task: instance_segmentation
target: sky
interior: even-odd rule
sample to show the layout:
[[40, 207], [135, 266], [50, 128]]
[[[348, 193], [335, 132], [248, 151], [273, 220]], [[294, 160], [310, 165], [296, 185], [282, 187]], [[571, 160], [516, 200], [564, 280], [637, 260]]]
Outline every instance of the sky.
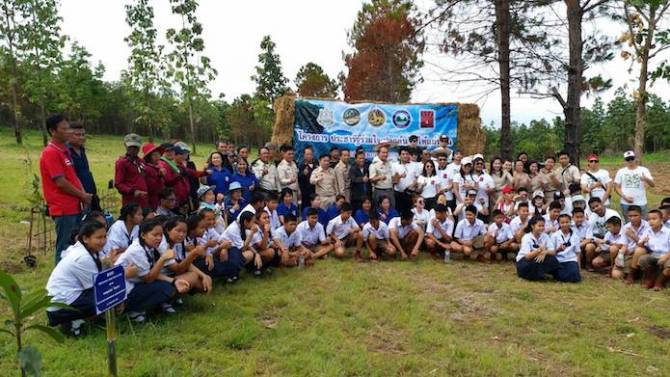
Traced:
[[[223, 93], [229, 102], [243, 93], [253, 93], [255, 86], [251, 79], [260, 51], [259, 43], [264, 35], [271, 35], [281, 59], [284, 74], [292, 84], [298, 69], [307, 62], [319, 64], [330, 77], [335, 78], [344, 68], [343, 51], [349, 51], [347, 35], [362, 4], [361, 0], [298, 0], [276, 1], [248, 0], [242, 1], [200, 0], [197, 16], [204, 28], [205, 54], [211, 58], [213, 67], [218, 70], [218, 77], [210, 85], [213, 96]], [[61, 0], [60, 13], [63, 19], [62, 32], [84, 46], [92, 55], [93, 63], [102, 62], [106, 68], [105, 80], [118, 80], [122, 70], [127, 68], [129, 49], [123, 38], [129, 34], [129, 28], [125, 21], [125, 5], [129, 1], [119, 0]], [[424, 81], [417, 85], [412, 95], [412, 102], [474, 102], [480, 106], [482, 121], [485, 125], [498, 124], [500, 117], [500, 97], [497, 92], [481, 98], [482, 84], [457, 85], [443, 82], [443, 69], [457, 69], [466, 64], [432, 50], [424, 54], [425, 65], [421, 72]], [[522, 123], [534, 119], [562, 116], [561, 108], [553, 97], [542, 100], [512, 93], [512, 120]], [[589, 74], [599, 73], [614, 80], [613, 89], [601, 94], [605, 101], [613, 97], [614, 89], [625, 85], [631, 93], [635, 85], [635, 69], [629, 74], [630, 65], [616, 55], [615, 60], [590, 69]], [[168, 0], [153, 0], [156, 27], [163, 38], [166, 28], [178, 26], [178, 19], [170, 13]], [[610, 36], [619, 33], [620, 26], [610, 21], [599, 21], [585, 27]], [[652, 90], [658, 94], [670, 93], [667, 83], [657, 83]], [[419, 9], [427, 9], [434, 3], [430, 0], [415, 0]], [[582, 104], [589, 107], [594, 97], [584, 97]], [[436, 37], [432, 31], [428, 38]]]

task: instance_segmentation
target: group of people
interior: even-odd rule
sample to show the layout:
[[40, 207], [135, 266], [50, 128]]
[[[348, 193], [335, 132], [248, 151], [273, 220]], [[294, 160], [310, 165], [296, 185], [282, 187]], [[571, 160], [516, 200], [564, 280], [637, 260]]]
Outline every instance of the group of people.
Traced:
[[[414, 137], [407, 146], [377, 145], [375, 157], [368, 161], [362, 147], [354, 151], [333, 149], [317, 158], [309, 146], [302, 151], [303, 161], [295, 162], [295, 150], [287, 144], [274, 151], [271, 145], [259, 148], [257, 160], [248, 163], [249, 149], [221, 141], [200, 171], [189, 159], [189, 146], [179, 141], [156, 146], [131, 133], [124, 138], [126, 153], [116, 163], [114, 185], [122, 196], [123, 205], [118, 219], [110, 225], [102, 212], [92, 206], [95, 187], [85, 158], [83, 129], [71, 128], [65, 117], [50, 117], [46, 127], [53, 136], [40, 161], [45, 198], [58, 229], [56, 264], [46, 287], [55, 302], [67, 304], [76, 310], [53, 307], [48, 312], [49, 323], [77, 336], [85, 320], [95, 316], [92, 279], [104, 266], [121, 265], [125, 269], [128, 297], [123, 309], [133, 321], [144, 322], [147, 312], [160, 311], [171, 315], [187, 293], [210, 293], [216, 281], [234, 285], [245, 271], [258, 278], [278, 267], [305, 267], [329, 256], [346, 258], [351, 247], [353, 258], [359, 262], [417, 258], [423, 249], [435, 259], [467, 258], [485, 262], [513, 260], [519, 277], [529, 280], [553, 279], [566, 282], [580, 282], [582, 270], [601, 271], [632, 284], [641, 275], [645, 287], [660, 290], [670, 278], [670, 197], [663, 200], [658, 209], [649, 210], [645, 189], [655, 184], [649, 170], [637, 164], [633, 151], [624, 153], [625, 164], [611, 180], [608, 170], [600, 169], [598, 155], [587, 156], [588, 167], [582, 173], [565, 152], [536, 163], [522, 152], [514, 162], [492, 157], [487, 169], [483, 155], [464, 156], [449, 149], [443, 136], [439, 147], [431, 151], [419, 148]], [[610, 207], [615, 193], [621, 198], [621, 212]], [[279, 152], [281, 161], [272, 160]]]

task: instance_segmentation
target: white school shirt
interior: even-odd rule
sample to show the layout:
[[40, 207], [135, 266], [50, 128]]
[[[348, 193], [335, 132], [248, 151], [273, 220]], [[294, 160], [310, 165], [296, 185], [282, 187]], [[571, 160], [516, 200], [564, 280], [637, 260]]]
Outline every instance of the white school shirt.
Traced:
[[170, 247], [166, 237], [163, 237], [158, 249], [161, 254], [165, 251], [170, 248], [174, 251], [175, 255], [175, 260], [168, 261], [165, 265], [169, 265], [177, 262], [178, 261], [182, 261], [186, 259], [186, 248], [185, 250], [186, 243], [186, 239], [183, 243], [178, 243]]
[[117, 220], [112, 224], [107, 233], [107, 240], [102, 255], [106, 256], [114, 249], [127, 249], [133, 241], [139, 237], [139, 226], [135, 224], [129, 235], [128, 233], [125, 224], [123, 220]]
[[670, 229], [670, 219], [668, 220], [666, 220], [663, 225], [666, 229]]
[[[579, 236], [572, 230], [567, 236], [560, 230], [553, 233], [550, 238], [551, 244], [550, 248], [556, 251], [556, 256], [559, 263], [572, 262], [577, 262], [580, 251], [580, 245]], [[566, 249], [560, 252], [557, 251], [560, 246], [569, 242], [571, 246], [566, 246]]]
[[[427, 224], [426, 230], [426, 234], [431, 234], [435, 239], [442, 240], [442, 235], [439, 230], [432, 224], [432, 220], [436, 218], [433, 212]], [[444, 222], [439, 222], [439, 226], [450, 238], [453, 233], [454, 229], [454, 222], [447, 216]]]
[[314, 227], [310, 227], [310, 226], [307, 220], [303, 220], [296, 228], [296, 232], [300, 234], [300, 238], [302, 243], [306, 246], [313, 246], [321, 244], [322, 242], [326, 240], [325, 231], [321, 223], [317, 222]]
[[408, 225], [404, 226], [402, 225], [400, 216], [395, 218], [391, 219], [388, 225], [389, 231], [395, 229], [398, 234], [398, 238], [401, 239], [405, 237], [413, 230], [418, 232], [422, 229], [419, 225], [413, 222]]
[[648, 232], [651, 232], [651, 227], [646, 220], [642, 219], [640, 226], [637, 230], [633, 227], [631, 222], [629, 222], [623, 226], [621, 232], [626, 235], [628, 241], [628, 251], [633, 252], [637, 246], [637, 241], [634, 240], [627, 236], [627, 230], [632, 229], [636, 233], [638, 241], [642, 239]]
[[469, 189], [464, 188], [465, 183], [472, 184], [476, 182], [474, 176], [470, 174], [468, 174], [464, 177], [459, 173], [454, 176], [452, 180], [453, 183], [457, 183], [459, 187], [459, 191], [461, 198], [465, 198], [466, 194]]
[[487, 233], [494, 238], [496, 243], [500, 244], [513, 239], [514, 235], [511, 228], [509, 224], [503, 222], [499, 229], [496, 223], [491, 223], [488, 227]]
[[392, 163], [392, 173], [393, 175], [397, 174], [401, 177], [405, 173], [405, 178], [400, 178], [398, 182], [394, 186], [394, 190], [400, 192], [404, 192], [409, 186], [415, 182], [418, 176], [416, 173], [416, 169], [411, 165], [411, 162], [403, 164], [404, 163]]
[[425, 230], [428, 223], [430, 219], [430, 212], [424, 208], [421, 213], [418, 213], [414, 207], [411, 212], [414, 214], [413, 221], [422, 227], [423, 230]]
[[364, 225], [363, 230], [363, 236], [364, 240], [369, 240], [370, 235], [374, 235], [377, 240], [389, 240], [390, 236], [389, 235], [389, 230], [388, 225], [382, 221], [378, 221], [379, 225], [378, 229], [375, 229], [369, 222]]
[[[139, 240], [135, 240], [128, 248], [125, 252], [120, 255], [115, 264], [116, 265], [120, 265], [126, 268], [131, 264], [137, 266], [137, 275], [132, 278], [126, 278], [126, 282], [127, 292], [130, 293], [136, 284], [144, 282], [144, 276], [148, 275], [156, 261], [158, 257], [154, 258], [155, 257], [152, 249], [146, 248], [139, 244]], [[174, 260], [170, 260], [165, 263], [167, 265], [174, 263]], [[157, 250], [159, 255], [162, 255], [165, 251]]]
[[[85, 290], [93, 287], [93, 276], [99, 271], [93, 258], [83, 244], [78, 242], [67, 250], [69, 251], [55, 267], [50, 276], [46, 285], [48, 295], [52, 297], [51, 302], [57, 303], [72, 304], [81, 294]], [[58, 310], [58, 308], [53, 308], [53, 310]]]
[[525, 223], [522, 223], [521, 217], [517, 215], [511, 220], [509, 224], [513, 234], [517, 233], [518, 230], [526, 227], [529, 220], [530, 220], [531, 216], [529, 215], [526, 220]]
[[655, 258], [659, 258], [670, 252], [670, 230], [663, 227], [657, 232], [654, 232], [651, 228], [647, 234], [649, 238], [648, 242], [646, 244], [647, 248], [652, 251], [651, 256]]
[[421, 196], [424, 198], [434, 198], [437, 194], [440, 179], [435, 175], [428, 177], [422, 175], [418, 177], [417, 181], [420, 185], [424, 185], [422, 189]]
[[577, 226], [574, 222], [573, 220], [572, 225], [573, 232], [577, 235], [578, 239], [579, 237], [580, 242], [587, 239], [593, 239], [594, 237], [591, 224], [587, 221], [589, 220], [587, 219], [579, 226]]
[[558, 217], [553, 222], [550, 218], [550, 216], [548, 212], [547, 214], [543, 215], [543, 216], [545, 223], [545, 233], [551, 234], [550, 235], [559, 230], [559, 222]]
[[644, 175], [650, 179], [654, 179], [653, 178], [650, 172], [646, 167], [639, 166], [634, 169], [629, 169], [627, 166], [618, 170], [615, 176], [615, 183], [621, 186], [621, 190], [625, 196], [629, 196], [633, 199], [633, 203], [624, 202], [622, 199], [622, 204], [631, 205], [646, 206], [647, 204], [646, 190], [645, 189], [646, 185], [642, 178]]
[[247, 204], [239, 213], [236, 220], [239, 221], [240, 218], [242, 213], [246, 212], [250, 212], [254, 214], [254, 216], [256, 215], [256, 211], [254, 207], [250, 204]]
[[532, 232], [526, 234], [522, 237], [520, 249], [517, 255], [516, 260], [517, 262], [523, 259], [527, 255], [532, 252], [538, 248], [543, 246], [549, 248], [551, 247], [550, 242], [550, 237], [545, 233], [543, 233], [536, 239]]
[[629, 241], [621, 229], [618, 234], [614, 234], [608, 231], [605, 235], [603, 239], [606, 243], [606, 244], [600, 246], [601, 250], [608, 251], [610, 245], [621, 245], [623, 246], [628, 245]]
[[[596, 178], [602, 185], [606, 187], [611, 181], [610, 175], [608, 171], [604, 169], [600, 169], [596, 172], [589, 172], [592, 176]], [[596, 182], [589, 174], [584, 173], [581, 177], [580, 184], [588, 188], [592, 188]], [[590, 197], [597, 197], [602, 200], [606, 192], [605, 188], [599, 187], [598, 188], [592, 189], [590, 195], [588, 195], [584, 198], [588, 201]], [[602, 202], [607, 206], [610, 204], [609, 197], [607, 202]]]
[[[238, 221], [234, 221], [229, 225], [219, 239], [220, 241], [227, 240], [231, 242], [231, 247], [234, 247], [238, 249], [242, 249], [244, 242], [241, 237], [240, 229], [240, 225]], [[247, 229], [247, 236], [249, 236], [249, 232]]]
[[[197, 240], [197, 244], [205, 244], [209, 241], [212, 240], [219, 242], [220, 237], [221, 239], [221, 234], [220, 234], [216, 231], [214, 227], [206, 229], [206, 230], [203, 235], [203, 236], [198, 238]], [[206, 255], [210, 255], [213, 254], [215, 247], [209, 247], [211, 248], [207, 248]]]
[[[465, 215], [466, 211], [465, 210], [465, 206], [463, 206], [463, 208], [460, 212], [458, 216], [458, 220], [460, 221], [465, 219]], [[483, 210], [483, 208], [481, 204], [477, 202], [474, 202], [472, 205], [476, 207], [478, 214]], [[463, 204], [464, 203], [460, 203], [459, 205]]]
[[276, 210], [270, 211], [267, 205], [264, 209], [265, 212], [268, 213], [270, 221], [270, 226], [271, 230], [277, 229], [278, 228], [282, 225], [278, 214]]
[[334, 234], [336, 238], [341, 240], [348, 236], [353, 230], [360, 228], [355, 221], [351, 215], [346, 221], [341, 220], [343, 216], [339, 215], [328, 222], [326, 232], [329, 236]]
[[523, 202], [527, 203], [528, 204], [529, 216], [533, 217], [532, 216], [535, 212], [535, 208], [530, 199], [526, 201], [520, 201], [516, 202], [514, 207], [515, 213], [518, 212], [519, 204]]
[[618, 212], [612, 209], [607, 208], [605, 211], [604, 216], [600, 216], [593, 211], [589, 217], [589, 222], [592, 228], [593, 233], [594, 237], [599, 238], [603, 238], [607, 231], [605, 225], [607, 220], [612, 217], [617, 217], [621, 220], [621, 217]]
[[273, 239], [276, 239], [281, 241], [286, 248], [292, 248], [297, 247], [301, 245], [300, 233], [296, 230], [290, 235], [288, 235], [284, 226], [280, 226], [280, 227], [272, 231], [272, 235]]
[[[440, 189], [441, 190], [445, 189], [451, 185], [453, 178], [451, 174], [450, 176], [450, 171], [448, 166], [444, 169], [440, 169], [436, 167], [436, 173], [439, 179]], [[453, 200], [453, 193], [450, 189], [445, 192], [447, 201]]]
[[475, 178], [479, 186], [478, 192], [476, 200], [479, 203], [482, 198], [484, 201], [483, 207], [489, 207], [489, 196], [486, 190], [495, 189], [495, 184], [493, 180], [489, 174], [483, 171], [479, 176]]
[[461, 166], [460, 164], [456, 164], [452, 162], [453, 163], [448, 164], [446, 168], [447, 172], [448, 170], [449, 177], [453, 178], [459, 175]]
[[468, 241], [485, 234], [486, 231], [486, 227], [482, 220], [476, 218], [474, 224], [469, 223], [467, 219], [463, 219], [459, 221], [456, 227], [454, 238], [455, 238], [461, 241]]

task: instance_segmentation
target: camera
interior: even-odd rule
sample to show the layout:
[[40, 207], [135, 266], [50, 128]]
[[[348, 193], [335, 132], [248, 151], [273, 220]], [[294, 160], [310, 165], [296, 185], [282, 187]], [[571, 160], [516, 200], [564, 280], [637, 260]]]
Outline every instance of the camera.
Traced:
[[565, 246], [566, 248], [571, 246], [571, 242], [569, 240], [568, 242], [564, 242], [563, 244], [564, 248]]

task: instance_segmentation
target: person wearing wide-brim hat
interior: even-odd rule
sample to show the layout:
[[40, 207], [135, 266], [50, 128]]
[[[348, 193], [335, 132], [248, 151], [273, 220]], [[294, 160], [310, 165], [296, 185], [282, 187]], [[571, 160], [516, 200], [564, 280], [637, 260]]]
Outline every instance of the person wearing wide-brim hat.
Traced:
[[138, 156], [142, 142], [141, 137], [136, 134], [132, 133], [124, 136], [124, 145], [126, 148], [126, 154], [117, 160], [115, 166], [115, 186], [122, 197], [122, 205], [133, 203], [139, 204], [142, 208], [149, 208], [148, 188], [146, 180], [146, 163]]
[[233, 181], [229, 186], [229, 195], [225, 198], [224, 205], [226, 216], [227, 223], [229, 223], [237, 218], [241, 211], [247, 204], [242, 194], [243, 191], [242, 186], [239, 181]]
[[159, 162], [164, 149], [161, 145], [157, 146], [151, 143], [146, 143], [141, 148], [145, 165], [145, 178], [147, 185], [148, 198], [149, 208], [156, 209], [159, 204], [159, 196], [165, 185], [163, 177], [165, 173], [164, 169], [160, 167]]

